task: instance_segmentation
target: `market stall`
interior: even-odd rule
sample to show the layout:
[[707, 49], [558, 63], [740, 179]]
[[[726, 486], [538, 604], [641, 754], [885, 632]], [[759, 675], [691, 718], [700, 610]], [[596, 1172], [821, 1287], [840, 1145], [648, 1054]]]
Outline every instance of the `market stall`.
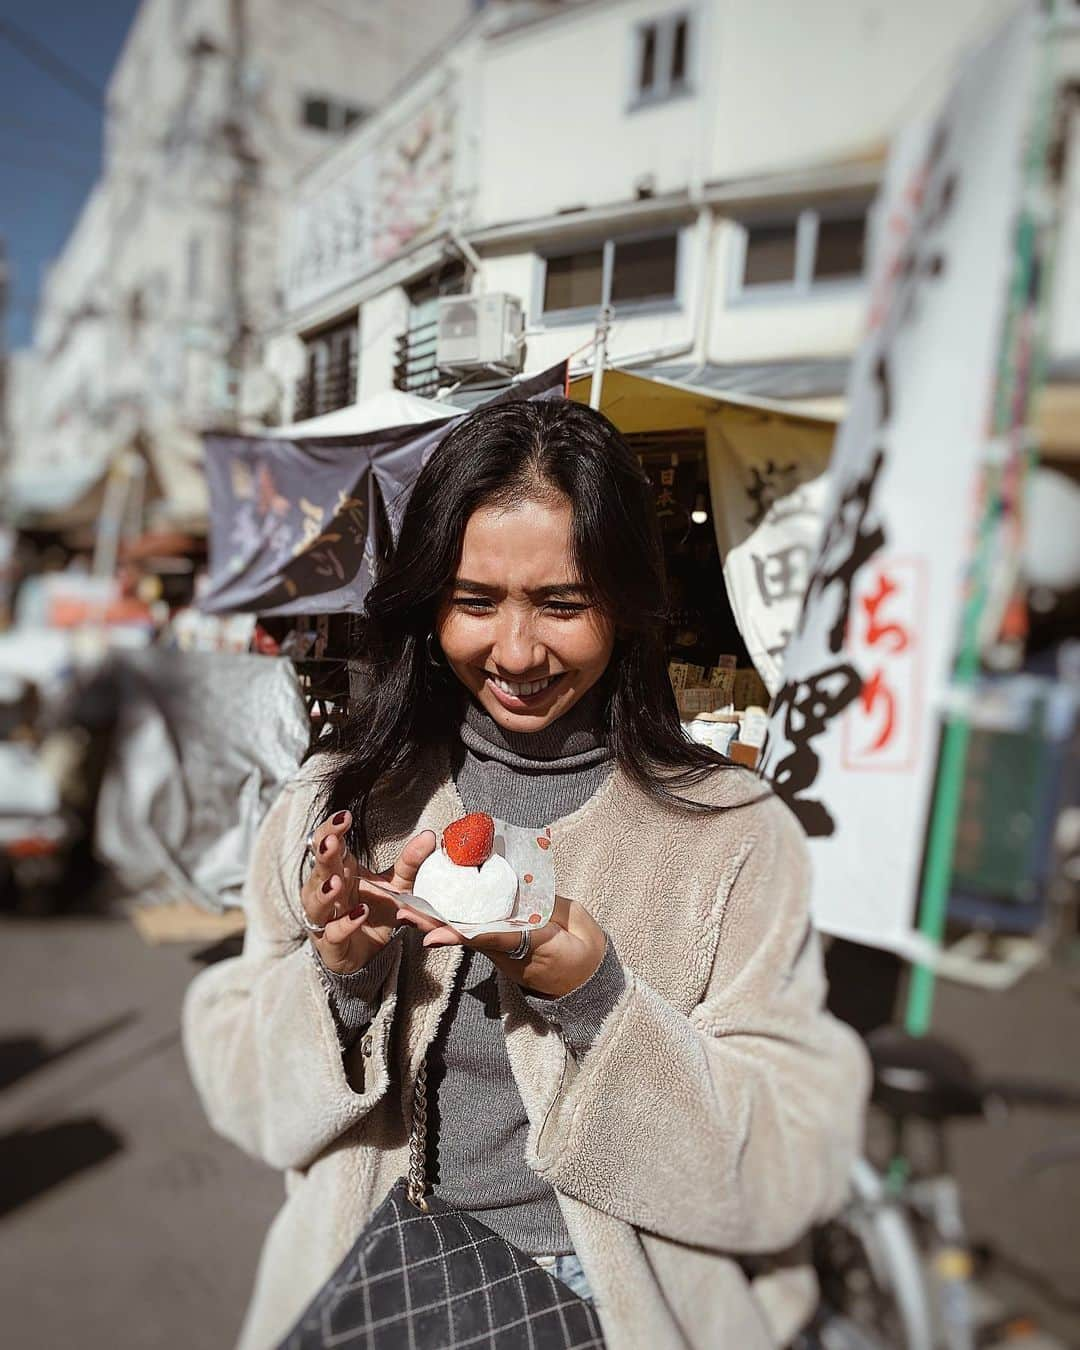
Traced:
[[[717, 391], [645, 372], [610, 369], [604, 373], [601, 409], [625, 435], [652, 481], [664, 545], [672, 610], [668, 639], [669, 666], [682, 713], [695, 736], [750, 763], [755, 762], [767, 704], [780, 683], [784, 647], [798, 615], [820, 529], [823, 482], [836, 429], [834, 420], [805, 404]], [[589, 402], [593, 378], [589, 373], [571, 380], [570, 397]]]

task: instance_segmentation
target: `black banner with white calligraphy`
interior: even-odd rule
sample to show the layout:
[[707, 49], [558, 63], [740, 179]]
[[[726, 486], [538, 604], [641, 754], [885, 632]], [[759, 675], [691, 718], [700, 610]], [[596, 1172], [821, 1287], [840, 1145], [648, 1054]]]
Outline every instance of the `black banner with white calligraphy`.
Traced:
[[[275, 615], [360, 611], [382, 545], [379, 528], [397, 531], [410, 490], [421, 468], [449, 430], [463, 419], [458, 417], [353, 436], [295, 439], [211, 434], [204, 439], [210, 500], [209, 585], [199, 599], [199, 607], [208, 613], [247, 612]], [[561, 397], [565, 388], [566, 364], [561, 364], [516, 385], [493, 401]]]

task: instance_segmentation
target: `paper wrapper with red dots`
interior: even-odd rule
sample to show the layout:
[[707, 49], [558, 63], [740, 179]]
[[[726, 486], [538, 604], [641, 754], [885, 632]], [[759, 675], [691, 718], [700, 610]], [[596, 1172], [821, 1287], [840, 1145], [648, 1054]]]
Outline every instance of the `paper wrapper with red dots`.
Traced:
[[[548, 923], [553, 912], [556, 890], [550, 843], [550, 829], [535, 830], [514, 826], [495, 818], [495, 834], [493, 852], [503, 855], [518, 877], [518, 890], [514, 908], [507, 919], [485, 924], [453, 923], [453, 927], [467, 939], [484, 933], [519, 932], [523, 929], [540, 929]], [[443, 920], [435, 905], [408, 893], [399, 895], [399, 899], [417, 911]]]

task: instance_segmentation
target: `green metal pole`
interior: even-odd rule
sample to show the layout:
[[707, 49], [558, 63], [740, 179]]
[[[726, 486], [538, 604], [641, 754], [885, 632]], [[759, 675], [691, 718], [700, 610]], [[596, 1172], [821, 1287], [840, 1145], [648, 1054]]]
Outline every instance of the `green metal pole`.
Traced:
[[[918, 931], [938, 947], [945, 929], [958, 821], [960, 815], [971, 726], [965, 702], [974, 687], [980, 668], [979, 633], [995, 552], [1004, 465], [998, 457], [985, 463], [983, 477], [983, 510], [972, 560], [971, 587], [965, 603], [961, 637], [951, 687], [959, 696], [956, 706], [947, 714], [929, 830], [920, 901]], [[1018, 406], [1016, 350], [1020, 320], [1028, 306], [1038, 231], [1031, 204], [1032, 194], [1044, 175], [1054, 93], [1051, 62], [1054, 33], [1052, 22], [1042, 31], [1043, 59], [1038, 85], [1039, 113], [1032, 128], [1025, 168], [1025, 197], [1018, 226], [1014, 269], [1001, 351], [993, 423], [996, 437], [1022, 430], [1032, 389], [1043, 367], [1037, 346], [1022, 394], [1022, 406]], [[924, 1036], [931, 1023], [935, 980], [933, 967], [920, 963], [914, 968], [908, 996], [904, 1027], [911, 1035]], [[1030, 454], [1025, 443], [1021, 451], [1030, 463]]]

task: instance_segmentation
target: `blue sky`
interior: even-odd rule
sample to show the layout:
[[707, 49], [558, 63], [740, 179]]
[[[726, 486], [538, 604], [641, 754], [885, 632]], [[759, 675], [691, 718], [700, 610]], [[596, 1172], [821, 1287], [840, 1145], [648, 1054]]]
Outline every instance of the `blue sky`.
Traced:
[[[45, 266], [59, 253], [100, 167], [102, 113], [42, 70], [7, 41], [0, 28], [0, 234], [5, 240], [12, 274], [7, 323], [7, 342], [12, 348], [29, 344], [34, 305]], [[0, 20], [7, 20], [103, 91], [137, 7], [139, 0], [0, 0]]]

